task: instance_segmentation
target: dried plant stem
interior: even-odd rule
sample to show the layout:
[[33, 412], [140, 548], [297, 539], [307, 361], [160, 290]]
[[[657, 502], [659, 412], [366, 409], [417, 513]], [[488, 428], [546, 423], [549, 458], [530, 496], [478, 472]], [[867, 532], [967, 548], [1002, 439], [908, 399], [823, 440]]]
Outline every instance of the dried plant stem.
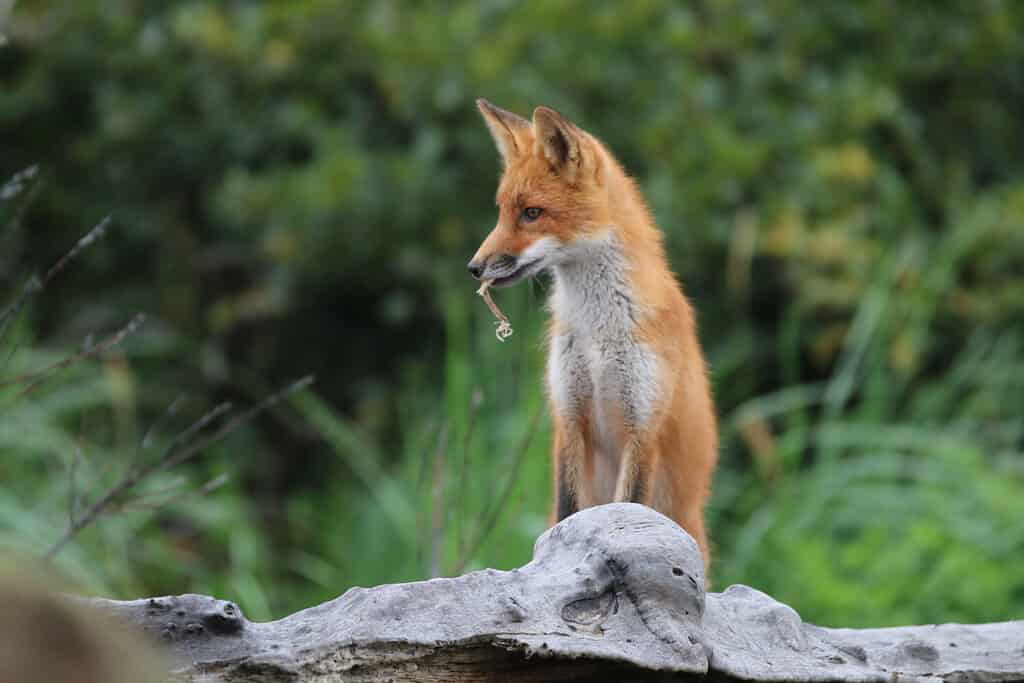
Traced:
[[252, 407], [226, 421], [213, 432], [194, 441], [191, 440], [207, 426], [230, 409], [229, 404], [223, 403], [208, 412], [176, 437], [158, 458], [152, 462], [127, 472], [68, 526], [64, 534], [45, 554], [45, 559], [50, 560], [62, 549], [83, 529], [91, 524], [123, 495], [152, 474], [178, 465], [196, 456], [205, 449], [259, 414], [269, 409], [296, 392], [306, 388], [314, 381], [312, 376], [306, 376], [292, 383], [283, 389], [267, 397]]
[[186, 499], [202, 497], [218, 489], [228, 482], [229, 477], [226, 473], [222, 473], [196, 489], [186, 489], [182, 490], [180, 486], [173, 487], [169, 490], [159, 493], [172, 495], [155, 496], [139, 499], [121, 506], [117, 509], [126, 512], [161, 509], [171, 504], [180, 502]]
[[477, 290], [477, 294], [481, 296], [494, 315], [499, 321], [495, 332], [498, 340], [503, 342], [507, 338], [513, 334], [513, 330], [508, 319], [497, 306], [493, 301], [488, 290], [492, 281], [488, 280], [482, 283], [481, 287]]
[[2, 340], [9, 326], [17, 317], [29, 298], [42, 289], [42, 283], [37, 276], [33, 275], [24, 285], [20, 294], [10, 306], [0, 313], [0, 340]]
[[12, 378], [0, 381], [0, 388], [20, 384], [27, 384], [21, 392], [19, 398], [28, 394], [56, 372], [71, 366], [87, 358], [93, 357], [119, 344], [128, 336], [136, 331], [145, 319], [144, 314], [139, 313], [126, 325], [116, 333], [97, 344], [69, 356], [45, 368], [16, 376]]
[[107, 216], [76, 242], [72, 249], [61, 258], [49, 269], [43, 279], [43, 285], [44, 287], [58, 274], [63, 270], [65, 266], [79, 254], [84, 249], [99, 239], [102, 238], [111, 220], [110, 216]]
[[81, 251], [102, 237], [110, 223], [111, 218], [107, 216], [76, 242], [74, 246], [49, 269], [43, 278], [32, 276], [22, 289], [21, 293], [13, 303], [0, 313], [0, 339], [2, 339], [12, 321], [16, 319], [18, 315], [27, 302], [29, 298], [45, 288]]
[[68, 525], [74, 525], [76, 521], [76, 513], [79, 501], [79, 494], [77, 488], [77, 470], [81, 457], [81, 449], [80, 445], [76, 443], [72, 453], [72, 458], [68, 470], [69, 485], [68, 502]]

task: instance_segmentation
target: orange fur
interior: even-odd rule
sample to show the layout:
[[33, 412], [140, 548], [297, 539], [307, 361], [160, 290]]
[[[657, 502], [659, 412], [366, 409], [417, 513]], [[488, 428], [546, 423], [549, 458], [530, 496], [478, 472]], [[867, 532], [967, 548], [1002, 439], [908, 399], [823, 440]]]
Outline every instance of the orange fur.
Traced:
[[[551, 373], [548, 389], [554, 425], [553, 464], [556, 497], [552, 523], [573, 511], [601, 503], [630, 500], [646, 504], [674, 519], [696, 539], [708, 565], [710, 552], [703, 518], [717, 457], [717, 428], [706, 365], [698, 339], [694, 311], [670, 270], [659, 231], [635, 183], [599, 141], [550, 109], [539, 107], [530, 122], [481, 100], [478, 104], [506, 163], [497, 193], [498, 221], [469, 264], [475, 275], [487, 280], [497, 261], [518, 259], [545, 238], [555, 251], [545, 252], [543, 266], [557, 271], [594, 252], [619, 269], [609, 276], [611, 294], [629, 302], [618, 318], [610, 318], [610, 329], [625, 319], [621, 341], [581, 327], [571, 308], [552, 303], [550, 362], [559, 365]], [[622, 363], [620, 354], [601, 357], [602, 350], [620, 343], [626, 354], [635, 354]], [[526, 206], [544, 209], [539, 219], [527, 221], [522, 216]], [[566, 339], [565, 348], [556, 348], [555, 339]], [[592, 252], [580, 251], [593, 243]]]

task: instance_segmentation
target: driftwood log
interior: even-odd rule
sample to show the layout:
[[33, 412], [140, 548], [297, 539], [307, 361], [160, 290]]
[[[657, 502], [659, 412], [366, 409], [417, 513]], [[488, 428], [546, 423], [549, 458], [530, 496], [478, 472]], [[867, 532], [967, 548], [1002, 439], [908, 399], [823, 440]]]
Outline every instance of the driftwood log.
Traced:
[[482, 570], [455, 578], [350, 590], [337, 599], [270, 623], [249, 622], [234, 603], [196, 594], [126, 601], [90, 600], [164, 642], [185, 681], [551, 681], [576, 680], [642, 681], [715, 680], [798, 681], [1024, 680], [1024, 621], [977, 625], [952, 624], [857, 630], [826, 628], [804, 623], [793, 609], [752, 588], [736, 584], [720, 593], [705, 593], [701, 558], [695, 542], [671, 520], [639, 504], [613, 504], [588, 509], [563, 521], [538, 538], [531, 563], [511, 571]]

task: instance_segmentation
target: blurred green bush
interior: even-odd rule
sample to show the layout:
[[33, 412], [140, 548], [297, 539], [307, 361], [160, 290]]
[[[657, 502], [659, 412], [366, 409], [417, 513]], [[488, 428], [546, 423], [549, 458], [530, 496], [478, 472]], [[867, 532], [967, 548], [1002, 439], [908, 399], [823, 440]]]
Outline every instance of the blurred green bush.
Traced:
[[[716, 584], [745, 581], [789, 601], [808, 618], [845, 625], [1020, 617], [1024, 603], [1021, 451], [1024, 447], [1024, 131], [1024, 5], [1007, 0], [973, 2], [563, 2], [339, 3], [316, 0], [251, 2], [20, 1], [0, 56], [0, 178], [40, 163], [34, 201], [0, 238], [0, 280], [12, 293], [27, 269], [51, 263], [93, 222], [113, 211], [113, 231], [23, 321], [15, 364], [118, 324], [139, 309], [153, 320], [119, 364], [106, 363], [27, 406], [3, 403], [8, 426], [17, 409], [38, 415], [0, 442], [0, 480], [20, 482], [0, 499], [8, 542], [59, 535], [62, 488], [52, 475], [83, 410], [96, 414], [90, 445], [115, 463], [179, 391], [191, 391], [200, 407], [223, 397], [252, 399], [283, 378], [314, 371], [320, 392], [211, 453], [195, 481], [225, 469], [237, 475], [229, 488], [184, 509], [117, 517], [86, 534], [63, 562], [96, 589], [128, 594], [190, 589], [236, 596], [256, 617], [279, 613], [337, 594], [343, 587], [524, 560], [546, 512], [546, 422], [540, 417], [540, 287], [503, 295], [518, 333], [500, 347], [462, 266], [493, 222], [497, 158], [472, 102], [479, 95], [526, 115], [538, 103], [556, 107], [604, 140], [639, 179], [665, 232], [674, 265], [698, 306], [725, 437], [711, 523], [717, 545]], [[96, 561], [116, 549], [128, 566]], [[4, 210], [20, 213], [21, 193]]]

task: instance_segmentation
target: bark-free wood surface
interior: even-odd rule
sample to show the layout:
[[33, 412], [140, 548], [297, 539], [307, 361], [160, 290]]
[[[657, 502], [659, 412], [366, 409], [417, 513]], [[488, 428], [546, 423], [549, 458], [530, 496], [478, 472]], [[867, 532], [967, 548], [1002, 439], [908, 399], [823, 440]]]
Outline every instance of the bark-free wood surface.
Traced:
[[735, 584], [721, 593], [705, 593], [701, 558], [693, 540], [671, 520], [648, 508], [632, 504], [611, 504], [583, 510], [539, 537], [531, 563], [512, 571], [483, 570], [455, 578], [354, 589], [331, 601], [266, 624], [249, 622], [234, 603], [205, 596], [185, 595], [128, 601], [90, 601], [139, 626], [165, 643], [185, 678], [197, 681], [554, 681], [575, 680], [648, 681], [700, 679], [773, 681], [1024, 680], [1024, 621], [969, 626], [952, 624], [876, 629], [834, 629], [805, 624], [793, 609], [752, 588]]

